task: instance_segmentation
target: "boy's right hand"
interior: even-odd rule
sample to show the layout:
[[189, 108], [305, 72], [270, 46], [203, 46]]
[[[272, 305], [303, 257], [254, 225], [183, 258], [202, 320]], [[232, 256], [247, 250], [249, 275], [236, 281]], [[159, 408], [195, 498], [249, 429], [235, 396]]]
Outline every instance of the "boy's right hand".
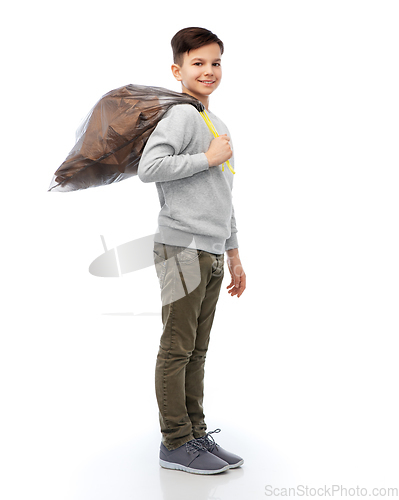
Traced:
[[226, 134], [217, 137], [212, 140], [210, 146], [208, 150], [205, 154], [208, 160], [209, 166], [210, 167], [218, 166], [224, 163], [232, 157], [232, 151], [231, 147], [229, 143], [230, 139]]

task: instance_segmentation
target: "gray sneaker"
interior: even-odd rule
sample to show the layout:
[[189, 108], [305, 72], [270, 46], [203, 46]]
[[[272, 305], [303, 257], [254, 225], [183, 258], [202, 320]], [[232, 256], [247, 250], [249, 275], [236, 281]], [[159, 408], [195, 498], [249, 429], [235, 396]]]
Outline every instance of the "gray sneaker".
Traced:
[[229, 468], [236, 468], [242, 465], [244, 461], [241, 457], [225, 450], [217, 444], [211, 434], [220, 432], [220, 428], [209, 432], [204, 436], [195, 440], [202, 445], [211, 453], [217, 457], [223, 460], [229, 464]]
[[214, 474], [223, 472], [229, 469], [229, 464], [220, 458], [209, 452], [206, 449], [201, 443], [194, 439], [188, 442], [174, 450], [168, 450], [161, 442], [160, 449], [160, 457], [159, 462], [162, 467], [170, 469], [181, 470], [187, 472], [198, 474]]

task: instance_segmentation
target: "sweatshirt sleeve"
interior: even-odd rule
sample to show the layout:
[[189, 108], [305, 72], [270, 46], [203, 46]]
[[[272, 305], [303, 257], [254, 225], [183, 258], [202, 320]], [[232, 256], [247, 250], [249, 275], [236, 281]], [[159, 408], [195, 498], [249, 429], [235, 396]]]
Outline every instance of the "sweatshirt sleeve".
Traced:
[[231, 226], [231, 236], [226, 240], [225, 247], [225, 251], [237, 248], [239, 248], [237, 236], [237, 232], [236, 221], [234, 211], [234, 207], [232, 207]]
[[191, 154], [184, 154], [184, 151], [190, 143], [191, 138], [195, 132], [196, 118], [192, 113], [199, 113], [191, 104], [179, 104], [173, 106], [162, 118], [149, 138], [144, 149], [138, 168], [138, 175], [141, 181], [146, 182], [166, 182], [184, 178], [209, 169], [209, 165], [205, 153]]
[[[232, 206], [231, 225], [231, 233], [230, 237], [226, 240], [225, 247], [225, 251], [231, 250], [232, 249], [239, 248], [238, 240], [237, 235], [238, 230], [237, 230], [235, 214], [234, 210], [234, 206]], [[230, 138], [232, 136], [231, 135], [229, 131], [227, 132]], [[231, 140], [230, 142], [232, 147], [233, 147], [232, 142]]]

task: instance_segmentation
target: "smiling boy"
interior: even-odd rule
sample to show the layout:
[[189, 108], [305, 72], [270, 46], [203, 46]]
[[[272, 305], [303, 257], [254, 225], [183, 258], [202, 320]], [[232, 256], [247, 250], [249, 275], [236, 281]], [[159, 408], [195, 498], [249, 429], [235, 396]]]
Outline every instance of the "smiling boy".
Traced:
[[[174, 105], [164, 116], [148, 140], [138, 168], [139, 178], [144, 182], [156, 182], [161, 207], [154, 247], [154, 259], [161, 288], [163, 328], [156, 365], [155, 381], [162, 440], [160, 448], [160, 466], [171, 469], [178, 469], [199, 474], [215, 474], [241, 465], [244, 459], [225, 450], [215, 443], [211, 435], [214, 431], [208, 433], [203, 410], [204, 365], [214, 316], [224, 273], [224, 252], [232, 279], [227, 288], [230, 295], [240, 297], [246, 287], [246, 277], [242, 267], [238, 251], [237, 231], [232, 199], [233, 173], [227, 168], [222, 170], [221, 165], [229, 160], [234, 169], [234, 160], [229, 131], [223, 122], [209, 110], [209, 96], [219, 87], [222, 76], [221, 59], [224, 49], [222, 41], [213, 33], [203, 28], [185, 28], [177, 33], [171, 40], [174, 62], [171, 68], [173, 75], [181, 84], [182, 92], [192, 95], [201, 101], [220, 136], [214, 138], [200, 113], [190, 104]], [[188, 293], [184, 278], [197, 272], [200, 284]], [[177, 291], [183, 285], [185, 293], [179, 295]]]

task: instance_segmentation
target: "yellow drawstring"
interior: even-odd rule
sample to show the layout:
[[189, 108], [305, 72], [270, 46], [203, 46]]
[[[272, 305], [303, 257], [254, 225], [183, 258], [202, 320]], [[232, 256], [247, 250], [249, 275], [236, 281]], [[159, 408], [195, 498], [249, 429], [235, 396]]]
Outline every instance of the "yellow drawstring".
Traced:
[[[215, 138], [219, 136], [216, 130], [209, 117], [204, 108], [204, 110], [200, 113], [208, 127], [210, 131], [211, 131]], [[231, 165], [228, 159], [226, 163], [232, 173], [235, 174], [235, 172], [231, 166]], [[224, 162], [222, 166], [222, 171], [224, 171]]]

